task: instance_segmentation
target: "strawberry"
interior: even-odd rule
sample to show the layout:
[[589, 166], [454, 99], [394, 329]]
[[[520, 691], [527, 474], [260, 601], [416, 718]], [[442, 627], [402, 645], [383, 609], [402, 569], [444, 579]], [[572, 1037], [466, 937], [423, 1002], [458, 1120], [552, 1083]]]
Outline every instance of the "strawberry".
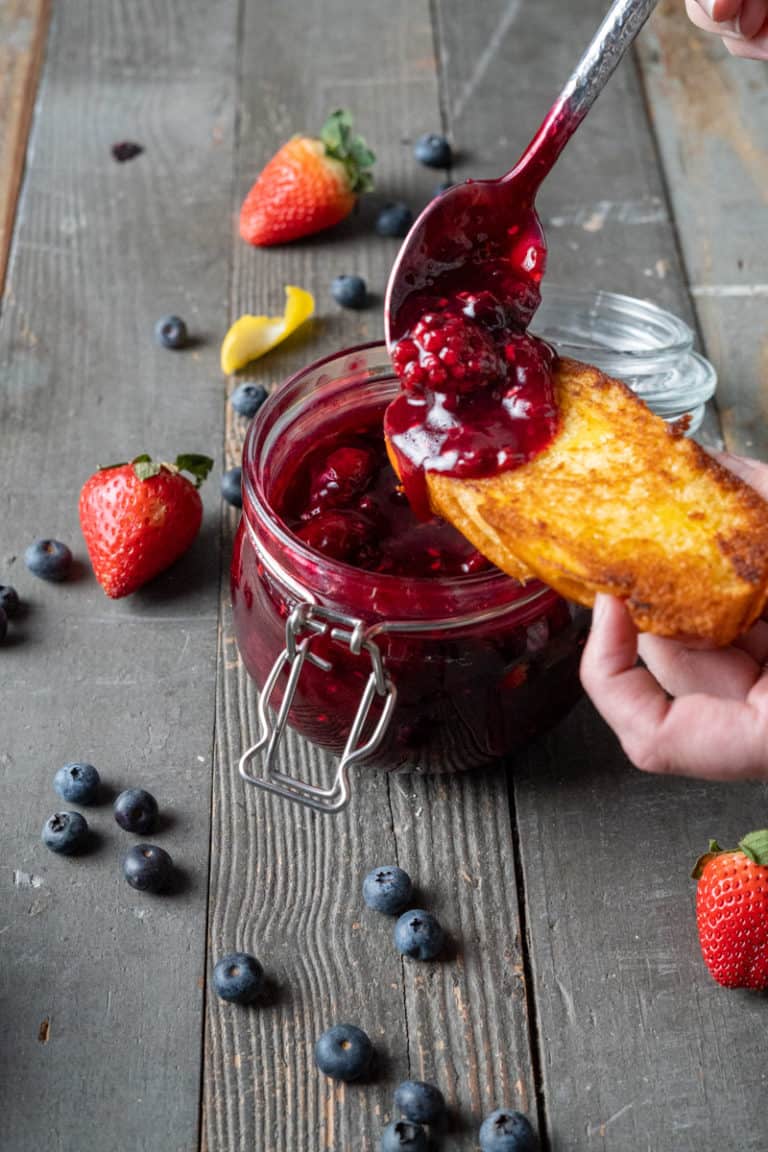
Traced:
[[295, 136], [276, 153], [260, 174], [243, 203], [240, 216], [240, 235], [253, 245], [263, 246], [287, 242], [335, 225], [351, 213], [357, 196], [373, 187], [372, 175], [368, 170], [376, 159], [361, 137], [352, 135], [352, 118], [346, 110], [337, 110], [327, 119], [319, 138]]
[[740, 841], [738, 849], [722, 850], [715, 840], [710, 842], [710, 849], [697, 863], [692, 876], [697, 879], [697, 921], [702, 954], [710, 973], [719, 984], [728, 987], [741, 987], [760, 990], [768, 988], [768, 829], [749, 834]]
[[[102, 468], [87, 480], [80, 493], [79, 508], [81, 528], [96, 577], [109, 597], [118, 598], [128, 595], [165, 569], [187, 550], [198, 533], [202, 518], [202, 503], [197, 489], [212, 467], [213, 461], [204, 456], [189, 454], [178, 457], [174, 464], [156, 463], [147, 455], [138, 456], [131, 462]], [[195, 476], [195, 484], [182, 475], [183, 470]]]

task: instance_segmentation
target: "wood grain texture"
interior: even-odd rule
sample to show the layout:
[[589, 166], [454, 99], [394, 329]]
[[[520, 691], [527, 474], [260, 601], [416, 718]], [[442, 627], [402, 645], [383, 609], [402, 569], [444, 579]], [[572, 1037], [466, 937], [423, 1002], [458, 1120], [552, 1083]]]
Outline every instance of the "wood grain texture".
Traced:
[[[551, 1150], [716, 1152], [725, 1142], [756, 1150], [768, 1144], [768, 1124], [762, 1104], [766, 1087], [759, 1057], [764, 1018], [762, 1000], [719, 990], [705, 971], [697, 949], [690, 865], [710, 835], [736, 836], [759, 820], [768, 790], [763, 786], [718, 786], [643, 777], [627, 764], [614, 739], [585, 702], [549, 739], [531, 747], [512, 769], [522, 865], [548, 1140]], [[684, 269], [677, 250], [676, 233], [693, 226], [689, 217], [673, 215], [670, 204], [680, 211], [682, 172], [672, 166], [668, 199], [633, 62], [623, 63], [542, 190], [541, 206], [550, 246], [550, 275], [556, 281], [647, 296], [685, 316], [691, 316]], [[458, 174], [496, 174], [520, 151], [605, 10], [601, 0], [570, 8], [566, 35], [556, 36], [547, 6], [503, 1], [474, 9], [472, 22], [462, 19], [462, 4], [442, 0], [438, 8], [445, 65], [445, 105], [457, 144], [468, 148]], [[755, 204], [754, 190], [743, 197]]]
[[[201, 1038], [219, 575], [219, 501], [214, 483], [202, 491], [207, 510], [203, 533], [187, 557], [159, 580], [125, 601], [109, 602], [89, 574], [57, 587], [34, 579], [22, 565], [23, 548], [36, 536], [52, 535], [69, 542], [85, 570], [76, 494], [95, 467], [148, 450], [161, 458], [185, 450], [220, 452], [223, 421], [216, 338], [226, 324], [234, 105], [229, 66], [235, 43], [234, 10], [223, 5], [68, 1], [57, 4], [0, 325], [0, 491], [0, 581], [14, 583], [29, 609], [2, 648], [3, 714], [0, 750], [6, 816], [1, 851], [0, 1076], [1, 1144], [14, 1152], [35, 1152], [40, 1148], [190, 1152], [198, 1146]], [[120, 858], [133, 839], [116, 827], [108, 803], [87, 812], [99, 839], [94, 851], [80, 860], [53, 857], [39, 842], [43, 822], [61, 803], [51, 787], [56, 767], [77, 757], [93, 760], [112, 790], [143, 784], [156, 795], [166, 818], [158, 837], [182, 870], [182, 889], [163, 899], [131, 891], [120, 875]], [[155, 320], [171, 310], [183, 314], [200, 343], [184, 352], [165, 352], [152, 340]], [[109, 148], [128, 136], [147, 150], [130, 164], [115, 164]]]
[[[235, 946], [252, 947], [275, 977], [281, 991], [272, 1005], [244, 1015], [210, 999], [206, 1045], [204, 1133], [206, 1152], [319, 1147], [339, 1152], [377, 1150], [381, 1129], [391, 1116], [393, 1088], [408, 1074], [434, 1076], [452, 1105], [452, 1148], [475, 1149], [478, 1118], [501, 1098], [525, 1105], [534, 1103], [509, 817], [503, 777], [487, 775], [460, 780], [421, 781], [356, 771], [350, 808], [337, 818], [319, 817], [245, 786], [236, 775], [236, 761], [256, 732], [254, 691], [240, 663], [228, 613], [222, 629], [212, 854], [210, 938], [212, 958]], [[285, 283], [297, 283], [316, 292], [319, 317], [309, 330], [245, 374], [269, 386], [318, 355], [382, 335], [382, 297], [397, 243], [376, 238], [371, 223], [384, 201], [404, 198], [418, 211], [442, 176], [415, 165], [410, 150], [416, 134], [440, 127], [430, 11], [423, 0], [381, 6], [367, 0], [351, 13], [345, 0], [308, 4], [283, 1], [280, 20], [268, 20], [250, 4], [244, 11], [239, 190], [241, 197], [269, 155], [291, 133], [319, 125], [329, 108], [349, 106], [377, 154], [377, 192], [340, 228], [295, 246], [261, 252], [236, 243], [232, 314], [280, 307]], [[364, 909], [359, 889], [369, 868], [394, 861], [412, 872], [422, 902], [438, 910], [455, 942], [451, 959], [433, 964], [402, 963], [392, 946], [392, 921]], [[313, 1065], [313, 1045], [321, 1030], [342, 1019], [367, 1027], [381, 1055], [377, 1076], [368, 1086], [333, 1087]], [[342, 271], [364, 274], [375, 299], [370, 311], [344, 314], [330, 301], [330, 280]], [[283, 755], [292, 772], [317, 779], [330, 771], [328, 759], [294, 738]], [[244, 424], [230, 419], [227, 445], [229, 462], [239, 461]], [[307, 45], [312, 45], [312, 67], [305, 67]]]
[[43, 57], [49, 16], [50, 0], [0, 0], [0, 299], [2, 294], [19, 188], [22, 180], [29, 128], [31, 123], [40, 66]]
[[720, 373], [717, 400], [726, 442], [730, 450], [761, 458], [768, 458], [768, 251], [764, 242], [768, 213], [768, 76], [764, 62], [735, 59], [719, 40], [693, 28], [677, 0], [662, 0], [642, 41], [640, 54], [646, 89], [678, 229], [691, 292], [708, 354]]

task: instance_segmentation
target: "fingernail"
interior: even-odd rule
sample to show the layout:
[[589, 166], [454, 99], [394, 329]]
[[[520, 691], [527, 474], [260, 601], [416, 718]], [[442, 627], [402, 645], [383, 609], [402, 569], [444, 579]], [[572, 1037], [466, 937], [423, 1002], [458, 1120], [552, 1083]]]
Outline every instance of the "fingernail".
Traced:
[[597, 593], [594, 601], [592, 617], [594, 623], [599, 623], [602, 618], [604, 617], [608, 602], [606, 596], [601, 593]]
[[717, 0], [696, 0], [699, 5], [710, 19], [714, 19], [714, 11]]

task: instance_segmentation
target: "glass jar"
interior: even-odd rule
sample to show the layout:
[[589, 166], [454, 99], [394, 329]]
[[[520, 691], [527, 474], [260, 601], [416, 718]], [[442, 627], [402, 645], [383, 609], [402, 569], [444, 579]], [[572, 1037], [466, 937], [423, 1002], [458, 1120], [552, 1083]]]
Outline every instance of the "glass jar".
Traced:
[[[399, 388], [383, 345], [369, 345], [330, 357], [299, 372], [268, 399], [250, 425], [243, 455], [243, 510], [232, 559], [231, 586], [236, 636], [244, 664], [259, 688], [260, 740], [241, 757], [240, 774], [260, 786], [322, 811], [337, 811], [349, 799], [348, 768], [350, 764], [436, 773], [472, 768], [491, 762], [555, 723], [580, 696], [578, 667], [589, 616], [537, 580], [523, 586], [497, 570], [457, 577], [400, 577], [358, 569], [312, 550], [287, 528], [273, 507], [277, 484], [327, 429], [350, 413], [381, 412]], [[286, 723], [319, 746], [340, 754], [337, 777], [330, 789], [295, 780], [276, 768], [278, 747]]]
[[717, 381], [716, 371], [710, 362], [693, 351], [694, 334], [691, 328], [677, 316], [647, 301], [613, 293], [566, 289], [544, 284], [541, 305], [531, 325], [533, 332], [553, 345], [561, 355], [595, 365], [607, 375], [625, 381], [657, 414], [670, 421], [688, 417], [687, 435], [693, 435], [701, 425], [706, 403], [714, 394]]

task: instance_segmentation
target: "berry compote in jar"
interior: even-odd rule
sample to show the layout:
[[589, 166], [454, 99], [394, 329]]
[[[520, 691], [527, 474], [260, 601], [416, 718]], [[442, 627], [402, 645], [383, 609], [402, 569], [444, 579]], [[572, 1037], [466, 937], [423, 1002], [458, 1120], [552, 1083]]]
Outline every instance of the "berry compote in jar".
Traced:
[[[384, 412], [400, 389], [384, 345], [370, 345], [332, 356], [298, 373], [271, 396], [251, 423], [243, 455], [243, 511], [233, 554], [231, 584], [236, 636], [247, 671], [269, 698], [261, 707], [263, 745], [269, 756], [284, 721], [316, 744], [366, 766], [427, 772], [467, 770], [500, 758], [558, 721], [579, 695], [578, 665], [589, 616], [537, 580], [522, 585], [491, 566], [450, 524], [416, 518], [388, 460], [383, 435]], [[305, 793], [294, 794], [288, 777], [278, 775], [281, 783], [270, 788], [319, 808]], [[287, 690], [290, 695], [281, 717], [279, 708]], [[277, 733], [269, 717], [278, 709]]]

